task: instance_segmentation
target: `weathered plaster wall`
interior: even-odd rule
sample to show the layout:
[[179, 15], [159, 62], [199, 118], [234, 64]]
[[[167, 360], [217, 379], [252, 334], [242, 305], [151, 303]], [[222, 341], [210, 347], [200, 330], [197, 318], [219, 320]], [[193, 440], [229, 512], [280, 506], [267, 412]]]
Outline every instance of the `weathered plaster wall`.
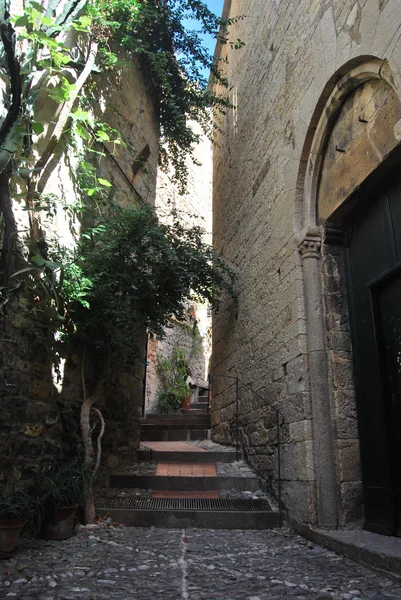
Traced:
[[[399, 91], [401, 84], [401, 12], [398, 0], [383, 2], [376, 0], [302, 0], [298, 1], [233, 0], [224, 4], [227, 16], [246, 15], [232, 30], [231, 37], [244, 39], [246, 47], [235, 51], [224, 45], [220, 57], [228, 56], [227, 75], [233, 87], [232, 99], [236, 106], [218, 121], [223, 131], [214, 150], [214, 244], [226, 259], [234, 265], [238, 276], [239, 301], [237, 310], [228, 306], [213, 319], [213, 371], [218, 373], [238, 376], [253, 387], [263, 399], [244, 391], [240, 396], [240, 434], [249, 460], [272, 485], [277, 473], [277, 454], [273, 428], [267, 402], [279, 407], [286, 419], [282, 430], [282, 476], [284, 483], [284, 502], [293, 518], [316, 523], [318, 507], [315, 480], [321, 458], [314, 451], [310, 377], [302, 259], [297, 249], [302, 229], [311, 224], [304, 221], [303, 178], [307, 159], [304, 149], [314, 133], [318, 105], [322, 107], [340, 73], [350, 69], [346, 65], [354, 58], [356, 64], [369, 55], [387, 60], [382, 67], [390, 72], [394, 89]], [[324, 247], [323, 260], [319, 259], [320, 247], [315, 246], [316, 258], [322, 281], [330, 401], [328, 419], [331, 412], [340, 524], [356, 522], [361, 518], [361, 491], [352, 379], [351, 356], [341, 250]], [[233, 442], [234, 392], [230, 382], [215, 378], [213, 398], [213, 438], [224, 443]]]
[[[30, 478], [33, 473], [69, 453], [73, 447], [71, 432], [78, 434], [79, 413], [82, 397], [80, 374], [80, 357], [76, 350], [51, 341], [24, 309], [23, 293], [20, 302], [6, 308], [1, 320], [2, 330], [0, 372], [0, 480], [11, 482], [21, 477]], [[156, 111], [146, 76], [137, 60], [133, 58], [127, 68], [94, 76], [87, 86], [96, 83], [95, 92], [99, 101], [95, 108], [96, 116], [118, 129], [128, 146], [109, 146], [113, 159], [106, 155], [97, 160], [98, 176], [108, 179], [121, 190], [111, 192], [111, 201], [139, 206], [142, 201], [154, 203], [155, 194], [159, 131]], [[139, 444], [139, 427], [142, 407], [145, 366], [128, 353], [114, 357], [112, 374], [105, 388], [103, 399], [98, 404], [106, 420], [102, 465], [113, 468], [122, 462], [132, 460], [132, 452]], [[68, 154], [61, 143], [43, 192], [57, 195], [61, 203], [75, 203], [77, 196], [76, 184], [81, 162], [71, 150]], [[62, 243], [73, 246], [75, 237], [80, 231], [80, 218], [72, 218], [66, 211], [60, 210], [52, 221], [47, 220], [46, 229]], [[132, 185], [132, 162], [146, 143], [151, 149], [146, 174], [142, 168]], [[99, 371], [100, 360], [88, 352], [86, 363], [88, 391], [102, 375]], [[22, 210], [21, 199], [16, 199], [13, 206], [18, 229], [27, 229], [27, 213]], [[56, 107], [43, 105], [42, 117], [49, 116]], [[145, 335], [133, 341], [145, 352]], [[43, 144], [44, 140], [34, 139], [35, 143]], [[59, 376], [55, 366], [59, 361]]]

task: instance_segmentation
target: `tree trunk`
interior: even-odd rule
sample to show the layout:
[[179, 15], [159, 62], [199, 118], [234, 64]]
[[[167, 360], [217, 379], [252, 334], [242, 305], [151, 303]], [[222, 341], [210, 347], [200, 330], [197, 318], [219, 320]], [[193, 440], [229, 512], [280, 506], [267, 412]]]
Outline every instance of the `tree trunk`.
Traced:
[[11, 203], [9, 184], [11, 173], [11, 164], [8, 164], [5, 170], [0, 175], [0, 209], [3, 219], [3, 229], [0, 268], [2, 283], [6, 285], [12, 271], [13, 261], [13, 254], [16, 238], [16, 226]]

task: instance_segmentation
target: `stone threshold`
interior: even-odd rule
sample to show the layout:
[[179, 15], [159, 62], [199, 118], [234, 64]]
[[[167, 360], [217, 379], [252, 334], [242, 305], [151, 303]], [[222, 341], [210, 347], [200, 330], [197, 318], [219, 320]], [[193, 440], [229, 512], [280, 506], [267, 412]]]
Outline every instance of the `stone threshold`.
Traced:
[[305, 537], [318, 544], [326, 547], [338, 553], [363, 565], [367, 565], [376, 569], [388, 576], [396, 577], [397, 579], [401, 577], [401, 538], [387, 536], [358, 529], [352, 530], [327, 530], [300, 523], [294, 520], [290, 519], [289, 524], [296, 532]]

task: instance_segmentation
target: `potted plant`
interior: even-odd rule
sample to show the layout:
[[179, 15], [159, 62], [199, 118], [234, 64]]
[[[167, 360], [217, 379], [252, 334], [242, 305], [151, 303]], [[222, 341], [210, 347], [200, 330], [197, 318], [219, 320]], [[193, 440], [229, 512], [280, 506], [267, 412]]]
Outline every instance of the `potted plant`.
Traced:
[[24, 520], [28, 512], [31, 498], [22, 492], [17, 492], [10, 495], [6, 495], [4, 490], [0, 490], [0, 558], [9, 558], [14, 550], [20, 533], [24, 524]]
[[39, 535], [45, 539], [58, 540], [68, 539], [73, 536], [77, 509], [84, 499], [87, 476], [86, 470], [79, 459], [75, 461], [61, 465], [58, 469], [41, 476], [38, 482], [38, 491], [42, 504], [42, 510], [44, 517], [42, 526]]

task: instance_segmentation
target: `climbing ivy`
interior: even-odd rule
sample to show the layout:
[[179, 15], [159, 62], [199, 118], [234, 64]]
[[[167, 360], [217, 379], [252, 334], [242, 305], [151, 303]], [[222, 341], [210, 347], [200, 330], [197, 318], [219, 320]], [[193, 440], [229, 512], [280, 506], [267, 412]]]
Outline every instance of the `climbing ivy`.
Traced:
[[[161, 0], [112, 0], [106, 4], [101, 0], [89, 0], [88, 13], [92, 16], [94, 28], [101, 34], [103, 55], [113, 56], [108, 45], [111, 40], [136, 53], [142, 58], [153, 84], [158, 104], [161, 139], [160, 149], [162, 162], [172, 163], [175, 169], [175, 178], [184, 189], [188, 170], [188, 157], [199, 137], [191, 124], [198, 123], [204, 133], [212, 134], [212, 110], [223, 110], [230, 105], [226, 94], [218, 93], [208, 88], [207, 81], [202, 73], [204, 69], [210, 70], [213, 81], [218, 82], [223, 90], [229, 86], [219, 64], [203, 45], [201, 33], [210, 34], [224, 44], [228, 41], [229, 26], [238, 19], [221, 19], [211, 12], [205, 3], [198, 0], [172, 0], [168, 2]], [[200, 25], [200, 32], [189, 30], [183, 24], [185, 19], [196, 19]], [[244, 44], [238, 39], [234, 45], [238, 48]]]

